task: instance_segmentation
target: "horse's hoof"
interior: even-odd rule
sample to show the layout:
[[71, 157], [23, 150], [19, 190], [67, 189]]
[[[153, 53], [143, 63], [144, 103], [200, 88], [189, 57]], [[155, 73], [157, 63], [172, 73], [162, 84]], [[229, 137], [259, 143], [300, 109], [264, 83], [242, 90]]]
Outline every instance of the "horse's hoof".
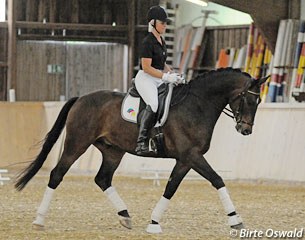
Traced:
[[132, 229], [132, 222], [130, 217], [125, 217], [119, 216], [119, 220], [120, 224], [128, 229]]
[[155, 234], [162, 233], [162, 230], [160, 225], [158, 224], [149, 224], [146, 229], [147, 234], [148, 233]]
[[243, 224], [244, 223], [239, 223], [239, 224], [231, 226], [232, 229], [240, 230], [245, 228]]
[[33, 223], [32, 225], [32, 229], [35, 230], [40, 231], [44, 231], [45, 229], [44, 225], [40, 225], [40, 224]]

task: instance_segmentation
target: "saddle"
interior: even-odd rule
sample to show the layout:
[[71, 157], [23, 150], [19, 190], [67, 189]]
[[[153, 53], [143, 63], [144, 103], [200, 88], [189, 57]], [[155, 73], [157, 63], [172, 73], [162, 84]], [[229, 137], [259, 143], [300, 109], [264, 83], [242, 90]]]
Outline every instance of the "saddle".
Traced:
[[[164, 142], [162, 128], [167, 119], [170, 107], [178, 104], [184, 100], [188, 93], [189, 89], [189, 84], [182, 84], [174, 87], [174, 86], [169, 84], [163, 83], [158, 89], [158, 100], [159, 104], [154, 125], [154, 127], [151, 132], [150, 146], [153, 151], [159, 156], [165, 156], [163, 146]], [[146, 107], [146, 105], [144, 101], [141, 97], [136, 88], [135, 83], [133, 78], [131, 87], [128, 91], [123, 101], [121, 109], [121, 114], [123, 119], [129, 122], [131, 122], [139, 125], [140, 124], [143, 111]]]

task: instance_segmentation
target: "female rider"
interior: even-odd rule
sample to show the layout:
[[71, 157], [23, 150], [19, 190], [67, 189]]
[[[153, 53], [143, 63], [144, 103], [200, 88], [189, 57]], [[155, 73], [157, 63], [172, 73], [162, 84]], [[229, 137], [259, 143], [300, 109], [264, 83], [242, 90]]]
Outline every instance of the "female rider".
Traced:
[[139, 131], [139, 135], [137, 141], [137, 146], [135, 150], [138, 155], [144, 155], [149, 152], [148, 139], [148, 133], [152, 126], [158, 107], [158, 87], [164, 82], [175, 83], [181, 79], [177, 73], [171, 73], [170, 67], [166, 64], [167, 52], [165, 42], [161, 36], [165, 31], [169, 20], [166, 12], [161, 6], [152, 6], [147, 13], [149, 28], [149, 34], [143, 39], [140, 55], [140, 69], [135, 78], [135, 82], [136, 88], [147, 106], [142, 116]]

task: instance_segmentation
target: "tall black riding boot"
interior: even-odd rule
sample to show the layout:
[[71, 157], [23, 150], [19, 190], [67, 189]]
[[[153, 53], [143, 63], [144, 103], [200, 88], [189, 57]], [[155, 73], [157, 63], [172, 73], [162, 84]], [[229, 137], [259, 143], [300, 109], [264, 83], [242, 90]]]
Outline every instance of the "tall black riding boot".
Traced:
[[147, 106], [143, 113], [143, 117], [142, 115], [139, 131], [139, 135], [137, 141], [137, 146], [135, 150], [138, 155], [143, 155], [147, 153], [149, 153], [148, 138], [148, 133], [151, 128], [154, 121], [155, 115], [155, 113], [154, 113], [149, 105], [147, 105]]

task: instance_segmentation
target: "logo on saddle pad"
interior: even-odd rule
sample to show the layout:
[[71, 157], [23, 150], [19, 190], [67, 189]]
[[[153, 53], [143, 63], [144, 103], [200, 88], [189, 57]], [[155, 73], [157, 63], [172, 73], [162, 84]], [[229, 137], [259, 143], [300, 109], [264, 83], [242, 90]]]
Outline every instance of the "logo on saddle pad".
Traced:
[[130, 108], [126, 111], [131, 115], [129, 116], [135, 117], [137, 115], [134, 109]]

